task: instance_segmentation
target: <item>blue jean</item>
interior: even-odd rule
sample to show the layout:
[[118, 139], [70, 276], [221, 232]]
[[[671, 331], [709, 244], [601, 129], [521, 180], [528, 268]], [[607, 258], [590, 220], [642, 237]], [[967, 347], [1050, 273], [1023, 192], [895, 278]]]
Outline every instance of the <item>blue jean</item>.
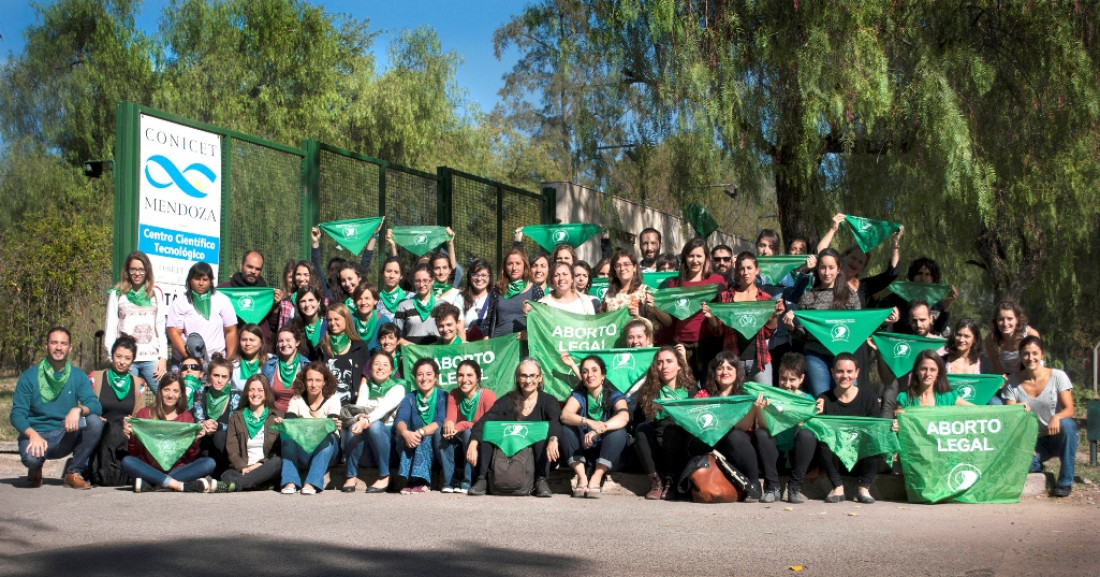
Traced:
[[213, 459], [206, 457], [201, 457], [189, 463], [173, 468], [167, 474], [136, 457], [128, 455], [121, 460], [121, 467], [130, 477], [139, 478], [155, 486], [165, 486], [170, 479], [183, 483], [208, 476], [214, 471], [216, 465]]
[[405, 446], [403, 439], [397, 439], [396, 443], [399, 455], [399, 475], [410, 480], [414, 478], [420, 479], [426, 482], [430, 482], [435, 449], [438, 445], [436, 439], [439, 435], [439, 430], [433, 435], [423, 438], [417, 447], [411, 448]]
[[32, 457], [27, 451], [30, 440], [21, 433], [18, 438], [18, 447], [22, 463], [30, 470], [41, 470], [45, 461], [49, 459], [60, 459], [72, 453], [72, 459], [64, 473], [84, 473], [87, 468], [89, 459], [97, 446], [103, 431], [103, 422], [99, 415], [91, 414], [82, 420], [83, 427], [73, 432], [66, 432], [64, 428], [38, 433], [47, 443], [47, 449], [43, 457]]
[[816, 398], [835, 386], [831, 373], [831, 366], [834, 356], [815, 352], [806, 348], [803, 353], [806, 361], [806, 381], [804, 386], [812, 396]]
[[[440, 457], [443, 473], [443, 486], [447, 487], [469, 489], [472, 481], [472, 468], [466, 460], [466, 452], [472, 432], [472, 428], [457, 434], [450, 439], [441, 439]], [[462, 473], [461, 477], [456, 476], [456, 468], [461, 468]]]
[[305, 484], [309, 484], [319, 492], [324, 489], [324, 475], [338, 454], [337, 450], [338, 442], [336, 435], [332, 433], [325, 437], [312, 453], [308, 453], [292, 440], [285, 436], [281, 437], [282, 447], [282, 469], [281, 480], [283, 485], [291, 484], [297, 487], [304, 487], [300, 469], [307, 469]]
[[139, 377], [145, 381], [148, 389], [152, 391], [154, 395], [157, 393], [159, 383], [154, 376], [154, 372], [157, 361], [135, 361], [132, 365], [130, 371], [132, 376]]
[[1041, 472], [1043, 463], [1053, 457], [1059, 457], [1061, 461], [1056, 485], [1067, 488], [1073, 484], [1075, 472], [1075, 461], [1079, 440], [1077, 428], [1075, 420], [1071, 418], [1060, 418], [1061, 431], [1057, 434], [1041, 436], [1037, 439], [1035, 453], [1029, 472]]
[[367, 451], [368, 463], [377, 463], [380, 478], [388, 477], [390, 473], [390, 462], [392, 446], [392, 428], [379, 421], [375, 421], [364, 431], [357, 435], [353, 435], [347, 428], [344, 432], [343, 452], [346, 459], [346, 475], [348, 479], [357, 477], [360, 462], [365, 451]]
[[583, 448], [583, 437], [589, 429], [563, 425], [561, 436], [561, 456], [566, 459], [566, 464], [571, 465], [577, 461], [587, 463], [589, 457], [595, 457], [597, 465], [604, 465], [610, 470], [619, 459], [628, 442], [628, 436], [624, 428], [607, 432], [591, 448]]

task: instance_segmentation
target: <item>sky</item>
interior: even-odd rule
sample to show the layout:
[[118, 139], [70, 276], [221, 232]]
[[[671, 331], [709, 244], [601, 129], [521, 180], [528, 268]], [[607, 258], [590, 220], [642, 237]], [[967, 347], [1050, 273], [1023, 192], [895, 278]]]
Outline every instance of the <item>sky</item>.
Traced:
[[[426, 24], [436, 30], [444, 50], [457, 52], [464, 60], [457, 73], [458, 84], [467, 91], [468, 100], [479, 103], [482, 110], [489, 111], [499, 100], [497, 93], [503, 86], [503, 75], [509, 71], [520, 56], [514, 50], [506, 53], [499, 62], [493, 54], [492, 37], [494, 31], [522, 8], [525, 3], [515, 0], [479, 0], [467, 2], [431, 0], [382, 1], [376, 0], [309, 0], [311, 4], [322, 5], [328, 13], [350, 15], [358, 19], [367, 19], [372, 31], [382, 31], [372, 48], [380, 71], [387, 67], [387, 49], [391, 41], [403, 30], [411, 30]], [[21, 54], [24, 44], [24, 30], [36, 22], [36, 14], [28, 0], [0, 0], [0, 61], [5, 61], [13, 54]], [[166, 0], [145, 0], [136, 25], [148, 33], [156, 33], [160, 13], [170, 2]], [[47, 4], [51, 0], [39, 0]]]

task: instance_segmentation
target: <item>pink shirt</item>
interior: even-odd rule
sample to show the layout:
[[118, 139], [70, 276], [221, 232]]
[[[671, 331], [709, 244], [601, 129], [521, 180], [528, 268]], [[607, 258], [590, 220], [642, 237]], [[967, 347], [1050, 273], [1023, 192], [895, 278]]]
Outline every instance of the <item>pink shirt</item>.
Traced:
[[167, 328], [182, 329], [184, 338], [193, 333], [197, 333], [203, 338], [208, 356], [217, 353], [226, 354], [225, 328], [237, 325], [236, 314], [228, 297], [217, 291], [211, 297], [210, 318], [206, 319], [196, 311], [193, 305], [183, 296], [176, 297], [168, 308]]

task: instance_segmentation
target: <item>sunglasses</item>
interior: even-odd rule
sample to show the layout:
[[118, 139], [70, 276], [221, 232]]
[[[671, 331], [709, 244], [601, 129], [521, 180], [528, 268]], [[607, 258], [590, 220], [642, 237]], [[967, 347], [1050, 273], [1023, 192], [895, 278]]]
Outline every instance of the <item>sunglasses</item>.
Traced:
[[730, 262], [732, 261], [732, 257], [714, 257], [714, 260], [718, 262]]
[[180, 365], [180, 369], [184, 371], [201, 371], [201, 366], [197, 364], [193, 364], [189, 363], [190, 364], [184, 364]]

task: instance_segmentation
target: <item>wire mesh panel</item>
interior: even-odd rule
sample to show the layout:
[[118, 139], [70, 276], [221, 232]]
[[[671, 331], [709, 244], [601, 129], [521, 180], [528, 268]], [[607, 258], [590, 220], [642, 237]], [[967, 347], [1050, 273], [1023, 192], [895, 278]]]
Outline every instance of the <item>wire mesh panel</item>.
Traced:
[[457, 261], [467, 268], [475, 259], [485, 259], [494, 265], [494, 275], [497, 271], [500, 255], [498, 249], [501, 232], [498, 227], [498, 187], [455, 175], [451, 179], [452, 227], [456, 234], [455, 243]]
[[280, 150], [231, 137], [230, 156], [230, 174], [229, 241], [222, 251], [222, 263], [219, 269], [219, 276], [223, 281], [239, 270], [240, 261], [246, 251], [259, 250], [265, 259], [263, 274], [269, 285], [281, 287], [283, 283], [281, 276], [283, 265], [289, 260], [298, 259], [301, 234], [300, 215], [302, 210], [301, 177], [301, 155]]
[[[381, 192], [379, 182], [380, 174], [383, 169], [381, 165], [345, 154], [341, 151], [333, 150], [322, 145], [318, 154], [318, 222], [322, 222], [379, 216]], [[321, 240], [322, 267], [327, 268], [330, 260], [337, 257], [358, 262], [362, 262], [342, 248], [337, 246], [328, 235], [322, 235]], [[370, 275], [374, 279], [378, 267], [371, 266]], [[335, 279], [329, 278], [329, 286], [335, 286]], [[327, 270], [321, 270], [322, 274], [329, 276]]]
[[[501, 241], [504, 252], [512, 246], [514, 230], [528, 225], [543, 224], [541, 197], [533, 193], [529, 193], [515, 189], [504, 188], [502, 192], [502, 237]], [[541, 252], [545, 252], [539, 245], [524, 236], [524, 247], [529, 257]]]
[[[386, 205], [386, 226], [433, 226], [439, 224], [438, 215], [439, 193], [437, 176], [394, 165], [389, 165], [386, 169], [385, 201]], [[405, 271], [410, 271], [418, 259], [414, 254], [398, 246], [398, 255], [401, 259]]]

